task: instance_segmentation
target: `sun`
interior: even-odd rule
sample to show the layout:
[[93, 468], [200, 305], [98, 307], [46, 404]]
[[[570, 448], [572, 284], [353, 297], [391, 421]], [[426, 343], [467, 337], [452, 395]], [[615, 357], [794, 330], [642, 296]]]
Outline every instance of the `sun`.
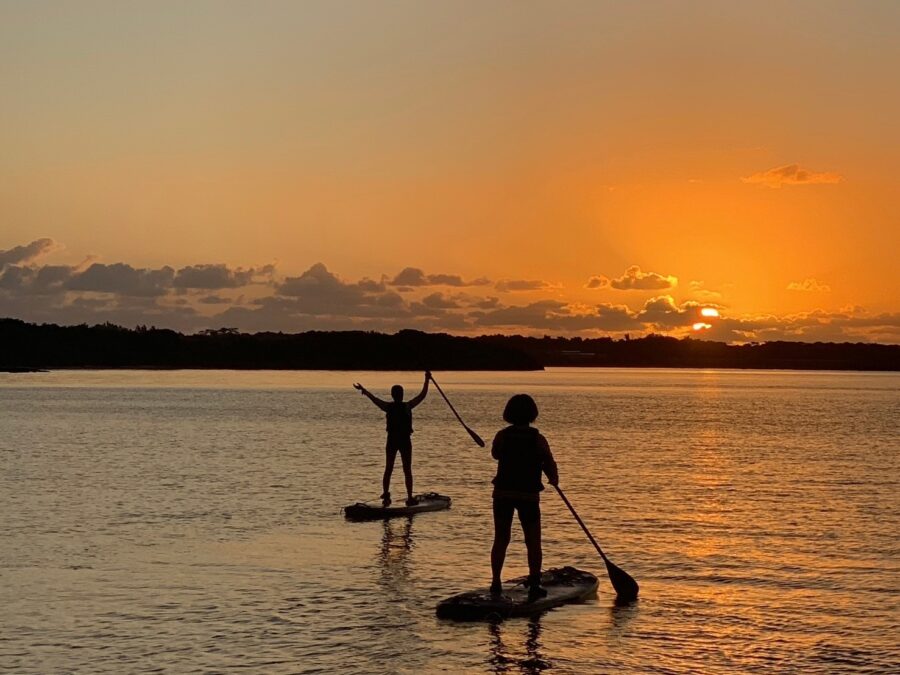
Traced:
[[693, 330], [695, 331], [706, 330], [712, 328], [712, 324], [702, 322], [698, 322], [693, 324]]
[[719, 313], [717, 309], [712, 307], [703, 307], [700, 312], [703, 317], [720, 317]]

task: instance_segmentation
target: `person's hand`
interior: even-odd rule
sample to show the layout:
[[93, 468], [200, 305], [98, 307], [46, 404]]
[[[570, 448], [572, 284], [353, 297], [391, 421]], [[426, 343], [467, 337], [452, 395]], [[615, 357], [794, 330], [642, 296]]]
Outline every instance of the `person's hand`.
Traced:
[[425, 377], [426, 381], [432, 379], [432, 374], [430, 370], [426, 370], [425, 373]]
[[552, 487], [558, 487], [559, 485], [559, 481], [558, 477], [547, 480]]
[[362, 392], [364, 390], [363, 386], [359, 383], [353, 383], [353, 387], [358, 390]]

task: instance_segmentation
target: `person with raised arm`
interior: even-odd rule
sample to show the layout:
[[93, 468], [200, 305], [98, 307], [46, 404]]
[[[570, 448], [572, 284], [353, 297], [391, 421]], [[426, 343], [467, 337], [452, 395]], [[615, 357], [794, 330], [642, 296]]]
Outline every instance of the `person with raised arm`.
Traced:
[[391, 401], [385, 401], [373, 395], [359, 383], [354, 383], [354, 387], [367, 397], [379, 408], [386, 413], [386, 424], [387, 436], [385, 448], [385, 467], [383, 477], [383, 491], [381, 498], [384, 506], [391, 504], [390, 483], [397, 453], [400, 453], [404, 473], [407, 496], [406, 505], [411, 506], [417, 503], [413, 495], [412, 452], [411, 436], [413, 432], [412, 421], [412, 410], [424, 400], [428, 391], [431, 372], [426, 370], [423, 387], [420, 393], [408, 401], [403, 401], [404, 389], [400, 384], [391, 387]]

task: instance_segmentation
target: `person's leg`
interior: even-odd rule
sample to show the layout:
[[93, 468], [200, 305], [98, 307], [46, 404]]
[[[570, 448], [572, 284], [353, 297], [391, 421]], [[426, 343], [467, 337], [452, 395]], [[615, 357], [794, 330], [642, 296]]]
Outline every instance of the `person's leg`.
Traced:
[[510, 541], [513, 512], [513, 506], [508, 500], [494, 499], [493, 503], [494, 531], [494, 540], [491, 552], [492, 582], [491, 587], [492, 592], [500, 593], [502, 581], [501, 577], [507, 549]]
[[546, 591], [540, 587], [542, 560], [541, 523], [539, 502], [520, 502], [517, 507], [520, 522], [522, 527], [526, 545], [529, 570], [529, 597], [542, 597], [546, 595]]
[[539, 578], [541, 573], [542, 561], [541, 527], [539, 521], [536, 523], [531, 523], [522, 526], [527, 550], [527, 555], [529, 571], [530, 576]]
[[400, 448], [400, 452], [405, 480], [405, 485], [407, 493], [408, 502], [413, 502], [413, 486], [412, 463], [412, 450], [411, 441]]
[[383, 493], [381, 497], [385, 502], [390, 502], [390, 482], [394, 466], [396, 454], [396, 449], [390, 441], [389, 438], [385, 450], [385, 468], [383, 476]]

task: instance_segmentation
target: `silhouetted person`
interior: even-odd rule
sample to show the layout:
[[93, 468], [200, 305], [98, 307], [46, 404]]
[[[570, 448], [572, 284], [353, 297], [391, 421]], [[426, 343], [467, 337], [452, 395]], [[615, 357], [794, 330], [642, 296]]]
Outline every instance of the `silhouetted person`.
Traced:
[[501, 575], [510, 538], [513, 514], [516, 510], [523, 530], [526, 545], [529, 570], [528, 584], [530, 601], [546, 596], [547, 592], [540, 585], [542, 558], [541, 535], [541, 521], [539, 495], [544, 488], [541, 480], [543, 472], [551, 485], [558, 485], [557, 467], [547, 441], [537, 429], [529, 426], [538, 416], [538, 409], [533, 399], [525, 394], [517, 394], [509, 400], [503, 412], [503, 419], [511, 425], [496, 433], [491, 451], [498, 464], [493, 493], [494, 540], [491, 555], [492, 577], [491, 594], [502, 593]]
[[390, 481], [394, 466], [396, 455], [399, 450], [401, 457], [407, 495], [406, 505], [414, 505], [416, 501], [413, 496], [412, 453], [411, 435], [413, 431], [412, 424], [412, 409], [420, 404], [426, 397], [431, 376], [430, 371], [426, 371], [423, 387], [419, 394], [407, 402], [403, 401], [404, 389], [399, 385], [394, 385], [391, 389], [392, 402], [384, 401], [375, 396], [358, 383], [354, 383], [354, 387], [367, 397], [377, 406], [386, 413], [386, 431], [387, 429], [385, 468], [383, 476], [383, 491], [381, 498], [385, 506], [391, 504]]

